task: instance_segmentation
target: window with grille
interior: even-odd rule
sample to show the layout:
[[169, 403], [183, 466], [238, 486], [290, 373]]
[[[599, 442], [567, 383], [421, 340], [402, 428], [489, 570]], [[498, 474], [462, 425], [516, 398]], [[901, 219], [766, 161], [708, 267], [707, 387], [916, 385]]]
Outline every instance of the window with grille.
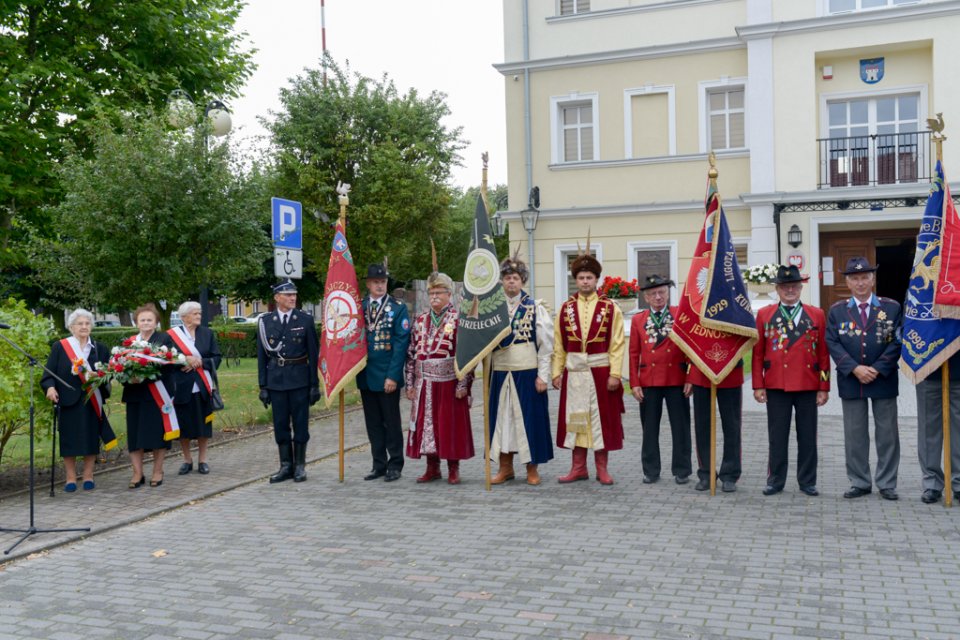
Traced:
[[709, 149], [715, 150], [738, 149], [745, 147], [745, 109], [744, 105], [745, 91], [744, 86], [733, 86], [729, 87], [710, 89], [707, 93], [707, 117]]
[[560, 15], [571, 15], [588, 12], [590, 11], [590, 0], [560, 0]]
[[832, 14], [868, 10], [901, 5], [916, 4], [922, 0], [828, 0], [828, 12]]

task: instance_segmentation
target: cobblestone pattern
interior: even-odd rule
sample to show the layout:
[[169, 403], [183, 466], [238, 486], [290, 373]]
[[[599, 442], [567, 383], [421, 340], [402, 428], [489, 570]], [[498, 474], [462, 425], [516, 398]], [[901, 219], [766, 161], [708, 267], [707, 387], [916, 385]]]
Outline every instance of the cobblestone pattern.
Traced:
[[[641, 485], [639, 421], [634, 401], [628, 403], [626, 449], [611, 454], [610, 469], [618, 484], [605, 488], [593, 480], [560, 486], [555, 479], [569, 469], [569, 451], [541, 468], [544, 484], [533, 488], [518, 480], [484, 492], [482, 457], [462, 463], [463, 485], [415, 484], [424, 462], [409, 460], [399, 483], [361, 481], [371, 462], [365, 449], [348, 454], [347, 483], [338, 484], [336, 458], [310, 465], [308, 483], [254, 483], [28, 558], [0, 566], [0, 638], [267, 639], [347, 638], [482, 639], [563, 638], [592, 640], [637, 639], [923, 638], [953, 640], [960, 632], [960, 552], [957, 510], [920, 504], [914, 422], [902, 422], [901, 501], [887, 502], [874, 495], [851, 501], [841, 498], [846, 487], [840, 418], [821, 419], [819, 499], [797, 492], [793, 449], [788, 487], [780, 496], [764, 497], [766, 432], [763, 413], [744, 416], [744, 476], [736, 493], [711, 497], [665, 478], [656, 485]], [[99, 489], [79, 500], [58, 495], [55, 509], [38, 508], [38, 525], [67, 519], [53, 514], [73, 511], [72, 524], [133, 519], [131, 501], [156, 502], [165, 492], [226, 479], [226, 466], [249, 464], [248, 477], [264, 455], [268, 474], [276, 464], [270, 440], [240, 461], [225, 447], [213, 454], [211, 476], [179, 478], [157, 490]], [[662, 455], [669, 460], [669, 429], [663, 429]], [[314, 440], [336, 430], [326, 423], [314, 431]], [[476, 444], [481, 445], [479, 409], [474, 409]], [[12, 509], [4, 504], [0, 516], [6, 525]]]

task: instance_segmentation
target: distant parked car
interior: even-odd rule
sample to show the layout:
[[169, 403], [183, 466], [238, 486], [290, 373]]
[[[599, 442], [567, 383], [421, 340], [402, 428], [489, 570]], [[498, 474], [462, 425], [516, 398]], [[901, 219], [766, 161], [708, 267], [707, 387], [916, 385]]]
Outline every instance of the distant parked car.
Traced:
[[97, 327], [120, 327], [121, 323], [116, 320], [96, 320], [94, 324], [96, 328]]
[[246, 316], [248, 322], [256, 323], [260, 317], [269, 313], [270, 312], [256, 312], [258, 313], [253, 313]]
[[249, 322], [248, 318], [244, 316], [231, 316], [227, 319], [229, 320], [236, 323], [240, 324], [247, 323]]
[[176, 311], [171, 312], [170, 321], [171, 328], [180, 327], [178, 326], [183, 326], [183, 323], [179, 316], [179, 313]]

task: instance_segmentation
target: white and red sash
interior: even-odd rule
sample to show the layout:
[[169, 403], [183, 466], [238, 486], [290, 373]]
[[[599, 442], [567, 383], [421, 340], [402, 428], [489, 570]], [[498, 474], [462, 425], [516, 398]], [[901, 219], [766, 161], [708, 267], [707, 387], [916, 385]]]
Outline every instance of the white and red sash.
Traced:
[[[79, 343], [76, 339], [71, 337], [62, 339], [60, 343], [69, 359], [73, 365], [72, 370], [80, 379], [82, 383], [86, 383], [92, 373], [93, 369], [80, 348]], [[103, 406], [103, 402], [102, 395], [99, 389], [95, 389], [88, 399], [91, 403], [98, 418], [102, 420]], [[77, 365], [78, 361], [82, 363], [83, 369], [81, 370]]]
[[[86, 357], [82, 355], [82, 351], [76, 338], [71, 337], [62, 339], [60, 343], [69, 359], [73, 364], [72, 369], [80, 379], [82, 383], [86, 383], [89, 378], [93, 376], [93, 368]], [[87, 396], [99, 420], [103, 421], [103, 398], [99, 389], [95, 389]], [[105, 438], [104, 448], [107, 452], [117, 446], [117, 441], [113, 434], [112, 430], [107, 427], [106, 432], [100, 435]], [[82, 362], [83, 370], [76, 365]]]
[[[168, 333], [176, 344], [180, 349], [182, 353], [198, 358], [202, 361], [202, 355], [196, 347], [194, 342], [189, 340], [187, 335], [181, 333], [183, 329], [178, 327], [169, 329]], [[201, 374], [200, 376], [207, 391], [208, 397], [212, 396], [214, 385], [212, 374], [201, 366], [199, 370]]]
[[[164, 431], [164, 441], [179, 439], [180, 432], [179, 423], [175, 411], [173, 400], [162, 381], [156, 380], [148, 383], [148, 388], [154, 401], [160, 412]], [[168, 362], [159, 358], [140, 355], [138, 357], [162, 364], [167, 364]], [[133, 336], [134, 340], [140, 339], [140, 334]]]

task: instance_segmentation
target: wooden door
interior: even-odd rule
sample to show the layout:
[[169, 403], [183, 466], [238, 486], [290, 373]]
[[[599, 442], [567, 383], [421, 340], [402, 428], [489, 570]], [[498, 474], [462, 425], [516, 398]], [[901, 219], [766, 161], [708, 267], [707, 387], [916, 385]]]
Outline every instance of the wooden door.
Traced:
[[828, 285], [829, 279], [825, 273], [820, 282], [821, 306], [826, 312], [833, 303], [851, 296], [842, 273], [848, 260], [853, 257], [864, 256], [873, 264], [879, 264], [875, 290], [878, 295], [890, 297], [902, 304], [914, 256], [917, 227], [897, 229], [881, 229], [824, 233], [820, 235], [821, 257], [833, 258], [833, 285]]

